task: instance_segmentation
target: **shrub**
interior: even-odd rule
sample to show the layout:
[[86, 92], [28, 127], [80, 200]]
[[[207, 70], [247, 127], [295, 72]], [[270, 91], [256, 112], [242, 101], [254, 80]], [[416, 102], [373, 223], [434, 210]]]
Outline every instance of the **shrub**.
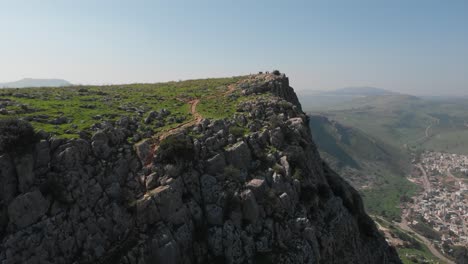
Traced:
[[179, 160], [192, 160], [194, 156], [193, 153], [194, 150], [192, 142], [189, 137], [178, 135], [171, 135], [164, 139], [160, 144], [158, 153], [159, 152], [162, 159], [174, 161]]
[[440, 240], [441, 238], [441, 234], [437, 231], [433, 229], [425, 223], [420, 222], [415, 225], [413, 225], [413, 229], [420, 233], [426, 237], [433, 240]]
[[292, 177], [294, 179], [296, 179], [300, 181], [304, 179], [303, 178], [302, 170], [298, 168], [296, 168]]
[[229, 129], [229, 133], [236, 137], [236, 138], [243, 137], [244, 133], [245, 133], [245, 129], [239, 126], [231, 126]]
[[273, 171], [277, 173], [278, 174], [283, 174], [284, 172], [284, 170], [282, 166], [276, 163], [273, 167], [273, 169], [272, 167]]
[[281, 74], [279, 70], [275, 70], [271, 73], [274, 75], [280, 76], [279, 75]]
[[284, 122], [282, 120], [278, 115], [274, 115], [269, 121], [268, 128], [270, 129], [274, 129], [278, 127], [282, 128], [284, 126]]
[[17, 151], [25, 150], [24, 149], [32, 144], [37, 141], [37, 137], [31, 124], [25, 121], [17, 119], [4, 119], [0, 121], [0, 153], [4, 152]]

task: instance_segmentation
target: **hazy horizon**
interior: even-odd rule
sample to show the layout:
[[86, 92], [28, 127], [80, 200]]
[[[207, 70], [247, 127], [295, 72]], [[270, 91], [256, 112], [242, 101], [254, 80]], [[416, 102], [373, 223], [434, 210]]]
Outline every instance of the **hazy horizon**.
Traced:
[[176, 81], [180, 79], [191, 79], [240, 75], [278, 69], [289, 76], [293, 87], [299, 91], [330, 90], [353, 86], [370, 86], [397, 92], [419, 95], [467, 95], [468, 88], [468, 1], [393, 1], [389, 2], [361, 1], [255, 1], [238, 1], [234, 3], [211, 1], [184, 2], [124, 1], [34, 1], [0, 1], [0, 31], [7, 41], [0, 42], [0, 56], [5, 63], [0, 64], [0, 82], [9, 82], [27, 78], [60, 78], [75, 84], [102, 84]]

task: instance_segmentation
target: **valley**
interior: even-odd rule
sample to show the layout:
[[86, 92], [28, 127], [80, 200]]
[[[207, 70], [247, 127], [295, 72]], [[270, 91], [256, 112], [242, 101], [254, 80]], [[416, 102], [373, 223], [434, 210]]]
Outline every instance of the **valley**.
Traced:
[[[388, 222], [392, 229], [383, 227], [388, 241], [400, 240], [396, 245], [404, 263], [416, 263], [423, 260], [436, 264], [438, 259], [444, 263], [453, 263], [457, 256], [465, 254], [468, 247], [466, 229], [468, 213], [466, 181], [468, 145], [468, 130], [465, 123], [468, 115], [467, 99], [425, 99], [408, 95], [396, 94], [372, 95], [352, 98], [338, 103], [315, 107], [305, 106], [305, 109], [313, 109], [310, 113], [310, 126], [322, 156], [335, 169], [345, 176], [347, 180], [362, 193], [367, 212], [374, 214], [374, 219]], [[426, 251], [419, 246], [404, 245], [400, 243], [402, 236], [409, 236], [425, 245]]]

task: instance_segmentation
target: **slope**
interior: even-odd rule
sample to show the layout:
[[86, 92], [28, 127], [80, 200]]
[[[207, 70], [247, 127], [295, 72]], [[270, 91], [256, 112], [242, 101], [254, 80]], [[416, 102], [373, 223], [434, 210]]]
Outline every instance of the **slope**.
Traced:
[[399, 210], [400, 197], [410, 196], [415, 189], [414, 185], [406, 180], [405, 176], [409, 173], [410, 167], [410, 159], [407, 153], [367, 134], [359, 129], [345, 126], [324, 116], [318, 115], [309, 115], [310, 120], [309, 125], [321, 155], [330, 165], [334, 169], [342, 175], [355, 187], [360, 190], [363, 195], [366, 208], [370, 213], [384, 216], [393, 219], [400, 219], [400, 208]]
[[462, 154], [468, 153], [468, 135], [467, 131], [468, 109], [468, 100], [429, 100], [407, 95], [383, 95], [358, 98], [346, 103], [320, 110], [321, 114], [348, 126], [357, 127], [376, 138], [397, 148], [404, 148], [414, 151], [422, 149], [433, 149], [439, 151], [449, 151]]

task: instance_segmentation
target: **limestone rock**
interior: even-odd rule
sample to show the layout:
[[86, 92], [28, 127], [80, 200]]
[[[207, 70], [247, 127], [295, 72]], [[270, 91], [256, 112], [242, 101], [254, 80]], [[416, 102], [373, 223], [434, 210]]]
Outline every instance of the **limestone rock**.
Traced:
[[0, 156], [0, 200], [7, 204], [13, 199], [16, 193], [18, 181], [17, 180], [15, 168], [13, 162], [7, 154], [5, 154]]
[[136, 155], [137, 154], [140, 160], [144, 163], [147, 161], [151, 152], [151, 146], [150, 141], [151, 140], [147, 139], [135, 144]]
[[26, 193], [15, 198], [10, 204], [8, 208], [8, 213], [10, 220], [15, 226], [19, 228], [23, 228], [34, 223], [42, 217], [47, 211], [49, 207], [49, 201], [45, 199], [39, 191], [35, 191]]
[[215, 175], [216, 174], [222, 172], [226, 164], [225, 158], [223, 153], [219, 153], [207, 160], [207, 170], [206, 168], [207, 173]]
[[251, 223], [255, 223], [256, 222], [258, 217], [259, 217], [259, 211], [257, 203], [254, 195], [252, 191], [250, 190], [245, 190], [241, 195], [242, 201], [243, 214], [244, 218], [251, 222]]
[[[86, 133], [79, 139], [60, 139], [47, 137], [30, 148], [33, 152], [12, 156], [0, 153], [0, 263], [111, 263], [134, 264], [167, 263], [332, 263], [397, 264], [401, 263], [395, 250], [387, 244], [365, 212], [358, 192], [323, 163], [314, 144], [306, 123], [307, 119], [286, 76], [278, 72], [243, 77], [235, 86], [235, 93], [228, 95], [227, 100], [236, 99], [241, 93], [253, 95], [238, 103], [235, 116], [220, 120], [203, 120], [193, 127], [181, 128], [177, 135], [185, 143], [194, 145], [189, 158], [178, 159], [181, 151], [162, 159], [166, 153], [157, 147], [154, 154], [151, 138], [132, 145], [126, 140], [132, 136], [135, 143], [143, 137], [152, 137], [152, 132], [141, 125], [145, 121], [154, 127], [166, 120], [183, 121], [172, 116], [165, 110], [148, 113], [148, 109], [125, 106], [134, 116], [124, 117], [112, 123], [99, 121], [91, 127], [96, 132], [92, 137]], [[248, 131], [241, 137], [230, 135], [231, 126], [241, 126]], [[300, 169], [301, 177], [291, 176]], [[268, 96], [254, 96], [266, 92]], [[320, 194], [314, 192], [320, 187]]]
[[19, 186], [19, 191], [23, 193], [27, 192], [33, 184], [35, 179], [34, 166], [34, 158], [32, 154], [26, 154], [16, 159], [15, 160], [17, 177], [18, 177]]
[[241, 141], [230, 147], [226, 149], [226, 152], [228, 163], [237, 168], [246, 170], [249, 168], [251, 160], [251, 153], [249, 148], [245, 142]]

